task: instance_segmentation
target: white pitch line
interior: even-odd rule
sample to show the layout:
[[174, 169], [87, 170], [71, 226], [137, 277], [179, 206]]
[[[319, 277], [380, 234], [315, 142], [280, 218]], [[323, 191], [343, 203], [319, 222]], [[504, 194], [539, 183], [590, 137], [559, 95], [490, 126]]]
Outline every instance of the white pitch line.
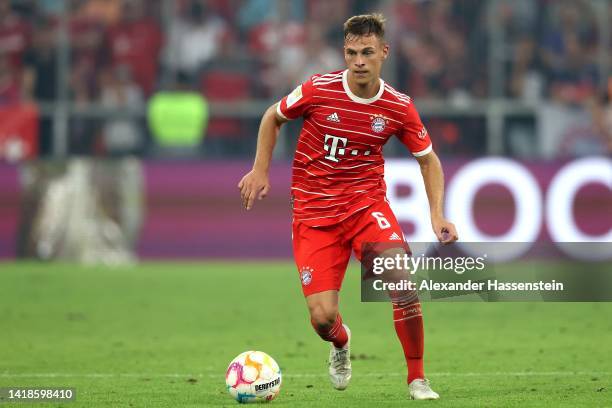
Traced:
[[[222, 378], [224, 373], [216, 374], [163, 373], [159, 374], [133, 373], [6, 373], [0, 373], [0, 378], [201, 378], [205, 377], [212, 378]], [[603, 376], [612, 375], [612, 372], [565, 371], [549, 371], [545, 372], [449, 372], [427, 373], [428, 377], [477, 377], [500, 376], [510, 377], [514, 376], [521, 377], [556, 376], [591, 376], [596, 375]], [[327, 377], [328, 373], [286, 373], [282, 375], [286, 378], [306, 378]], [[397, 376], [405, 376], [407, 373], [391, 372], [371, 372], [367, 373], [357, 373], [357, 377], [374, 377]]]

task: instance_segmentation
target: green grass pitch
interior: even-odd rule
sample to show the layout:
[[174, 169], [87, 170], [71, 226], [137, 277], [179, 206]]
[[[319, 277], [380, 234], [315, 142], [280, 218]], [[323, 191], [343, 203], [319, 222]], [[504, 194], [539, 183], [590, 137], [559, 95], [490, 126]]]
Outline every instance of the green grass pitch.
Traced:
[[[311, 328], [295, 269], [292, 263], [230, 262], [224, 263], [147, 263], [131, 268], [108, 269], [52, 264], [0, 264], [0, 387], [49, 386], [76, 387], [77, 402], [34, 406], [97, 407], [172, 407], [237, 406], [224, 389], [224, 374], [229, 361], [242, 351], [256, 348], [274, 356], [284, 372], [281, 393], [271, 406], [303, 407], [390, 407], [426, 405], [441, 407], [541, 407], [612, 406], [612, 303], [425, 303], [426, 351], [426, 371], [441, 399], [435, 402], [408, 401], [403, 356], [393, 328], [390, 304], [359, 303], [359, 267], [351, 265], [341, 297], [341, 311], [353, 334], [353, 381], [344, 393], [333, 390], [326, 375], [327, 344], [319, 340]], [[1, 406], [29, 406], [22, 403]]]

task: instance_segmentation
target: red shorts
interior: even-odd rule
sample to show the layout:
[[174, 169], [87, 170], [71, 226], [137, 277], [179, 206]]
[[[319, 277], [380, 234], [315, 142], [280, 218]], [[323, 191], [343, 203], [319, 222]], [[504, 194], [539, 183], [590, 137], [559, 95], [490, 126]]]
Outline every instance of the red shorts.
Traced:
[[399, 225], [387, 201], [381, 201], [353, 215], [341, 223], [325, 227], [311, 227], [294, 220], [292, 234], [294, 255], [300, 278], [303, 292], [305, 296], [328, 290], [340, 290], [344, 276], [352, 250], [360, 261], [362, 257], [362, 243], [404, 243], [404, 237]]

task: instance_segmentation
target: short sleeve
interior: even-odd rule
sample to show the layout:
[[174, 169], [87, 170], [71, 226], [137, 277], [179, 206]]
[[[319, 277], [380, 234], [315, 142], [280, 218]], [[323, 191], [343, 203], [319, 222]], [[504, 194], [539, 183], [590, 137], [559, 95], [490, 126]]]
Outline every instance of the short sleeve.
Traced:
[[277, 113], [282, 117], [289, 120], [295, 119], [306, 114], [308, 108], [309, 108], [312, 101], [314, 89], [313, 87], [312, 78], [307, 81], [299, 85], [289, 94], [281, 99], [281, 100], [277, 105]]
[[404, 144], [415, 157], [424, 156], [432, 151], [432, 143], [426, 128], [423, 124], [417, 111], [413, 103], [407, 104], [407, 113], [405, 117], [401, 133], [399, 136], [400, 141]]

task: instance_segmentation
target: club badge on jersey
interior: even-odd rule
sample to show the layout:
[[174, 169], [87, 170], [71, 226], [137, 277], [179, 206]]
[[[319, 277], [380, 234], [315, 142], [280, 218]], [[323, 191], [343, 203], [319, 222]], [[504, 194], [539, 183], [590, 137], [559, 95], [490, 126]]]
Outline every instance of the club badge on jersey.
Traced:
[[383, 131], [384, 131], [386, 125], [386, 121], [384, 117], [380, 115], [374, 115], [372, 118], [371, 127], [374, 132], [379, 133]]

